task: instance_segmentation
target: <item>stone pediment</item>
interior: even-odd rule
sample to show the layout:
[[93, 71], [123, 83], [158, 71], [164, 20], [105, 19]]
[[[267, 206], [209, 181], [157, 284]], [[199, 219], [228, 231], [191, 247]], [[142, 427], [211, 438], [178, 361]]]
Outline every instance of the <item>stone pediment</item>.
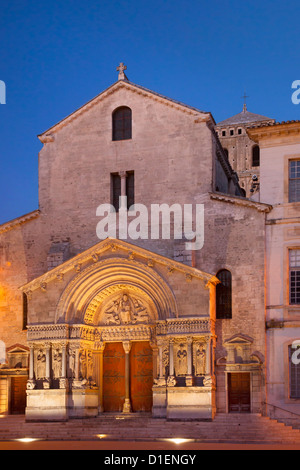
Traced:
[[169, 98], [126, 80], [119, 80], [80, 108], [40, 135], [38, 137], [42, 143], [52, 143], [55, 139], [54, 134], [67, 125], [88, 111], [107, 97], [115, 93], [124, 88], [129, 91], [138, 95], [149, 98], [181, 112], [188, 114], [195, 117], [196, 122], [203, 122], [210, 121], [214, 126], [215, 122], [211, 114], [212, 113], [202, 111], [190, 106]]
[[72, 271], [76, 274], [86, 269], [91, 265], [108, 260], [113, 257], [119, 257], [132, 263], [140, 263], [147, 269], [155, 269], [155, 265], [165, 266], [170, 274], [175, 271], [182, 273], [187, 281], [192, 281], [193, 278], [203, 281], [207, 285], [211, 284], [215, 285], [219, 283], [218, 279], [215, 276], [171, 259], [121, 240], [111, 238], [107, 238], [97, 244], [33, 280], [26, 284], [20, 287], [20, 290], [30, 295], [34, 290], [40, 289], [46, 291], [48, 284], [59, 280], [63, 281], [64, 275]]
[[237, 334], [224, 341], [224, 345], [249, 345], [253, 343], [253, 339], [245, 335]]

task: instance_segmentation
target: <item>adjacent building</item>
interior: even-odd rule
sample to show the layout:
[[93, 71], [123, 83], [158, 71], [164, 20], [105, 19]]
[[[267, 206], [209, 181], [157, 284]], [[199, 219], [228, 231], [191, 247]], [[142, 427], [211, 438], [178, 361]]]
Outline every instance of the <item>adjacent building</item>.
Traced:
[[259, 190], [260, 174], [260, 146], [250, 138], [247, 130], [249, 127], [275, 123], [275, 120], [255, 113], [249, 112], [245, 102], [242, 112], [235, 115], [217, 124], [216, 129], [221, 143], [229, 159], [231, 166], [238, 174], [240, 185], [243, 190], [245, 195], [249, 198]]
[[260, 192], [256, 195], [256, 199], [272, 205], [272, 209], [266, 216], [266, 331], [267, 359], [266, 388], [267, 392], [266, 409], [270, 416], [283, 419], [287, 422], [299, 421], [300, 387], [300, 372], [298, 348], [300, 341], [300, 121], [262, 125], [248, 130], [249, 137], [260, 146], [261, 152], [260, 181]]

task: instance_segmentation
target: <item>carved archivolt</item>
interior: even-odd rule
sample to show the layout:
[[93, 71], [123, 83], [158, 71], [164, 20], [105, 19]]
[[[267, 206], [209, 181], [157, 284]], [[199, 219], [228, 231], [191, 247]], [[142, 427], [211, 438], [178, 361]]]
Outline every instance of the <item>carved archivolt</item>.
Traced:
[[96, 262], [89, 266], [77, 275], [68, 285], [62, 295], [57, 307], [56, 316], [56, 323], [84, 323], [94, 325], [96, 320], [95, 316], [100, 303], [107, 297], [113, 293], [119, 291], [121, 286], [129, 291], [131, 295], [146, 299], [156, 313], [157, 319], [176, 318], [178, 315], [175, 297], [170, 287], [162, 277], [153, 269], [135, 260], [130, 260], [123, 258], [111, 258]]

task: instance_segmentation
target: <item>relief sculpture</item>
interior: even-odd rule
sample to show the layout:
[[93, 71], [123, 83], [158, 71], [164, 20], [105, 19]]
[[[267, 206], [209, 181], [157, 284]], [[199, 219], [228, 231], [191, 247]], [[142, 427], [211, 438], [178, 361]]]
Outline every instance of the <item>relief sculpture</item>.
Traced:
[[40, 379], [45, 378], [46, 374], [46, 356], [43, 350], [39, 350], [37, 353], [37, 357], [36, 374], [37, 379]]
[[197, 343], [195, 346], [195, 353], [194, 351], [195, 359], [195, 372], [197, 376], [204, 376], [206, 373], [206, 345], [202, 343]]
[[141, 323], [149, 323], [149, 313], [147, 308], [140, 299], [134, 298], [124, 293], [117, 299], [113, 300], [105, 310], [104, 313], [104, 320], [105, 324], [110, 325], [123, 325]]
[[175, 358], [175, 372], [177, 376], [183, 376], [187, 374], [187, 354], [186, 345], [182, 343], [180, 343], [177, 348], [177, 350], [174, 360]]

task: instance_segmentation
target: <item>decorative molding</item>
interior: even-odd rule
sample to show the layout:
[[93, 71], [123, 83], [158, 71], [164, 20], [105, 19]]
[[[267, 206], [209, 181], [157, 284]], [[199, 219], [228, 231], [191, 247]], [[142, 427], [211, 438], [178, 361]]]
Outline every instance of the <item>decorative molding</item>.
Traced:
[[[84, 270], [83, 265], [92, 262], [97, 266], [99, 262], [104, 263], [109, 263], [110, 259], [96, 261], [95, 258], [99, 259], [101, 255], [110, 250], [114, 252], [118, 250], [124, 254], [128, 260], [128, 253], [135, 254], [134, 258], [128, 261], [153, 271], [154, 263], [166, 267], [169, 273], [177, 271], [192, 276], [196, 279], [209, 283], [214, 283], [216, 280], [215, 276], [204, 272], [198, 269], [154, 253], [124, 241], [110, 238], [100, 242], [91, 248], [71, 259], [56, 267], [19, 288], [24, 292], [29, 290], [33, 291], [39, 288], [42, 281], [48, 283], [56, 279], [58, 274], [65, 274], [74, 269], [79, 273], [79, 266]], [[137, 254], [143, 261], [139, 262], [135, 259]], [[252, 205], [265, 206], [261, 204], [251, 202]], [[213, 198], [220, 198], [220, 195], [213, 194]], [[151, 258], [151, 265], [149, 268], [148, 261]]]
[[197, 317], [184, 319], [183, 318], [173, 319], [169, 319], [165, 321], [158, 321], [156, 324], [156, 335], [177, 335], [206, 334], [210, 334], [214, 326], [209, 318], [198, 318]]
[[109, 96], [124, 88], [132, 92], [148, 98], [189, 115], [194, 116], [197, 122], [205, 122], [210, 121], [214, 123], [214, 120], [211, 113], [202, 111], [164, 96], [128, 81], [121, 80], [116, 82], [97, 96], [62, 120], [38, 136], [39, 140], [43, 143], [46, 138], [53, 138], [53, 135], [61, 129], [69, 124], [95, 106]]
[[211, 199], [238, 205], [249, 207], [255, 209], [259, 212], [263, 212], [268, 213], [274, 208], [270, 205], [253, 201], [246, 198], [239, 197], [235, 196], [230, 196], [224, 193], [209, 193]]
[[8, 222], [1, 225], [0, 226], [0, 234], [4, 233], [8, 231], [18, 227], [39, 217], [40, 215], [40, 210], [36, 210], [32, 212], [22, 216], [18, 218]]

